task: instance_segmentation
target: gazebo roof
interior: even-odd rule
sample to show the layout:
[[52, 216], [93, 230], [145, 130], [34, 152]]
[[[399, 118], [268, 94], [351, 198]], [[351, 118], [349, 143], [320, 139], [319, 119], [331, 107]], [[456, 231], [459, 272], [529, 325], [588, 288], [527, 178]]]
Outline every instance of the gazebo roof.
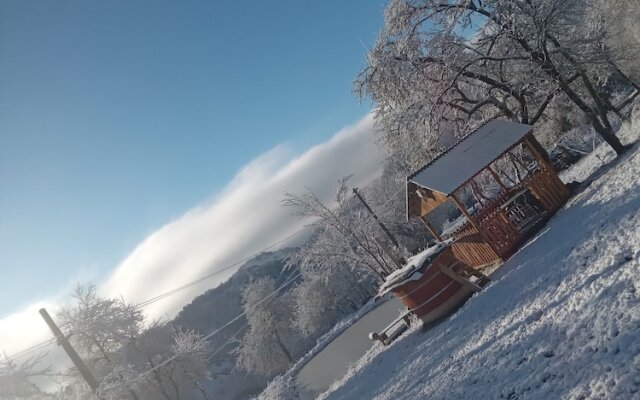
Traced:
[[517, 144], [526, 135], [534, 128], [529, 125], [507, 121], [494, 120], [485, 124], [459, 141], [416, 172], [407, 178], [407, 182], [412, 182], [420, 186], [448, 196], [479, 172]]

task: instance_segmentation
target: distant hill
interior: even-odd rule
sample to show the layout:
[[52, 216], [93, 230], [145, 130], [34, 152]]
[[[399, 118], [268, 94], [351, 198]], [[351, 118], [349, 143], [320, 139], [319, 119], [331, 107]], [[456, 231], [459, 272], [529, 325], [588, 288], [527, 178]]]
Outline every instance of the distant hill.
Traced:
[[[253, 279], [264, 276], [269, 276], [275, 279], [278, 285], [282, 284], [286, 280], [290, 273], [284, 270], [286, 257], [293, 252], [296, 248], [287, 248], [272, 252], [264, 252], [242, 265], [230, 279], [216, 287], [196, 297], [180, 311], [173, 321], [174, 325], [196, 330], [205, 335], [218, 329], [243, 312], [242, 305], [242, 292], [245, 286]], [[237, 334], [237, 338], [242, 337], [247, 320], [243, 317], [210, 338], [212, 353], [217, 353], [210, 359], [210, 370], [212, 374], [213, 381], [205, 383], [208, 392], [216, 398], [222, 398], [231, 400], [248, 399], [262, 391], [266, 385], [268, 377], [251, 375], [235, 368], [235, 362], [231, 353], [238, 345], [237, 339], [230, 339]]]

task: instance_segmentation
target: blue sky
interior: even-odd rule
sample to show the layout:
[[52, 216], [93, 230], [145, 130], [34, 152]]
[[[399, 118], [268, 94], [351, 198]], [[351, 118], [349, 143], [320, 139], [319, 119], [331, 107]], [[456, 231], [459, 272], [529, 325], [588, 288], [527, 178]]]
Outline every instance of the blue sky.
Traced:
[[147, 236], [198, 204], [215, 198], [244, 166], [281, 143], [287, 143], [292, 152], [301, 152], [332, 137], [338, 130], [363, 118], [371, 105], [358, 103], [351, 93], [351, 81], [364, 65], [365, 47], [371, 46], [382, 23], [383, 1], [326, 1], [224, 2], [202, 1], [4, 1], [0, 5], [0, 270], [1, 274], [0, 317], [44, 296], [53, 295], [75, 280], [102, 279]]

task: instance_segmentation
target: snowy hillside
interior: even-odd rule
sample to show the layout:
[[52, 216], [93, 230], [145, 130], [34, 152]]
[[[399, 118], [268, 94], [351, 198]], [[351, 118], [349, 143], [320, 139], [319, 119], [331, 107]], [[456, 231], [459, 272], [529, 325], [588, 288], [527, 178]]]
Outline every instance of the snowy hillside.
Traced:
[[[569, 202], [534, 239], [494, 274], [492, 284], [468, 301], [454, 316], [429, 331], [421, 332], [418, 326], [388, 348], [376, 346], [353, 367], [349, 375], [322, 396], [328, 399], [473, 399], [640, 398], [640, 150], [637, 146], [616, 160], [604, 145], [565, 173], [565, 180], [577, 179], [585, 182]], [[636, 140], [640, 125], [637, 118], [635, 125], [626, 124], [619, 133], [624, 143]], [[600, 170], [601, 160], [611, 161]]]

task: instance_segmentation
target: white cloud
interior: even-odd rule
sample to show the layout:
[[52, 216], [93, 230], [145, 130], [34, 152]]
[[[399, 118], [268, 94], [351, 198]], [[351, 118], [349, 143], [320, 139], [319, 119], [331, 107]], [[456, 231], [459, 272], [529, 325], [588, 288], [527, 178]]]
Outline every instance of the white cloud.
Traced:
[[[259, 157], [239, 171], [231, 182], [209, 202], [196, 207], [153, 233], [116, 267], [110, 276], [99, 286], [101, 293], [110, 296], [123, 296], [126, 301], [136, 303], [157, 295], [216, 270], [260, 250], [300, 229], [302, 223], [280, 204], [284, 192], [299, 192], [310, 186], [322, 198], [329, 200], [334, 196], [337, 179], [345, 175], [354, 174], [350, 182], [355, 185], [361, 185], [380, 175], [385, 152], [377, 147], [372, 118], [369, 114], [356, 124], [339, 131], [329, 141], [314, 147], [295, 157], [287, 146], [280, 145]], [[9, 354], [37, 341], [46, 335], [46, 328], [38, 316], [35, 305], [0, 321], [0, 343]], [[178, 294], [155, 303], [144, 310], [148, 316], [154, 318], [173, 315], [196, 295], [228, 278], [235, 270], [230, 270]]]

